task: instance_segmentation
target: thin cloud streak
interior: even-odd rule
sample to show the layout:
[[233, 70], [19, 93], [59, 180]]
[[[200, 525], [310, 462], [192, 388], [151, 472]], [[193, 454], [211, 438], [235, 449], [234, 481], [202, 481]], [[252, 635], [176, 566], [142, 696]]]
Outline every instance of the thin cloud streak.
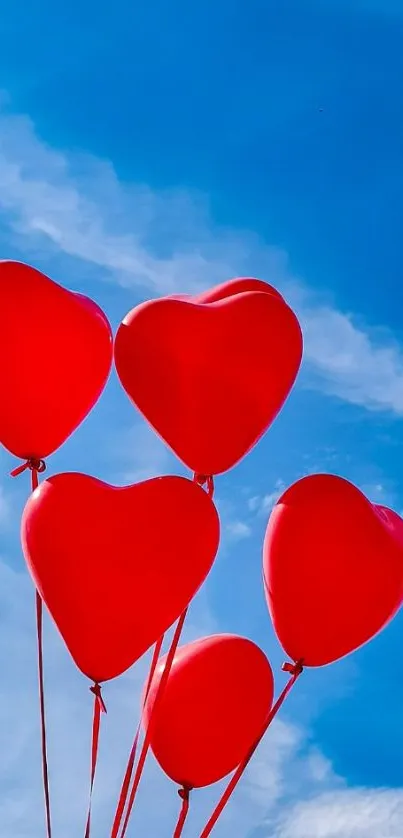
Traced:
[[[276, 838], [399, 838], [403, 831], [403, 789], [343, 789], [319, 795], [310, 800], [304, 800], [289, 809], [276, 825]], [[273, 833], [269, 831], [261, 838], [272, 838]]]
[[390, 335], [379, 335], [356, 325], [352, 316], [317, 302], [308, 287], [291, 275], [285, 254], [277, 248], [268, 246], [252, 233], [214, 227], [203, 197], [183, 192], [154, 192], [146, 186], [120, 183], [111, 163], [88, 156], [78, 156], [53, 150], [37, 136], [34, 125], [28, 117], [8, 113], [3, 107], [0, 116], [0, 218], [27, 260], [32, 253], [73, 257], [99, 269], [100, 279], [117, 283], [124, 287], [143, 288], [153, 295], [195, 291], [237, 275], [259, 275], [280, 288], [295, 308], [301, 320], [305, 337], [305, 366], [309, 386], [370, 410], [381, 410], [399, 417], [403, 415], [403, 349]]

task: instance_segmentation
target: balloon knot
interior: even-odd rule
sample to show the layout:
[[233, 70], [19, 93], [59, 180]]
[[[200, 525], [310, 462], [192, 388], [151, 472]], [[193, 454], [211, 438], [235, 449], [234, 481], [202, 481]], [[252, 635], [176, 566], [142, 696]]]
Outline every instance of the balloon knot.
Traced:
[[190, 793], [192, 789], [190, 786], [183, 786], [182, 788], [178, 789], [178, 794], [181, 799], [185, 801], [189, 800]]
[[195, 483], [203, 488], [205, 487], [208, 495], [212, 498], [214, 494], [214, 481], [213, 476], [195, 473], [193, 478]]
[[100, 711], [107, 714], [107, 710], [102, 695], [101, 686], [98, 682], [94, 682], [94, 685], [90, 687], [90, 690], [94, 695], [99, 705]]
[[18, 476], [28, 469], [33, 472], [42, 473], [46, 470], [46, 464], [43, 459], [33, 458], [28, 458], [25, 463], [17, 467], [10, 472], [10, 476], [14, 477]]
[[283, 663], [282, 667], [282, 671], [287, 672], [294, 676], [299, 676], [303, 671], [303, 660], [301, 659], [295, 663], [287, 662]]

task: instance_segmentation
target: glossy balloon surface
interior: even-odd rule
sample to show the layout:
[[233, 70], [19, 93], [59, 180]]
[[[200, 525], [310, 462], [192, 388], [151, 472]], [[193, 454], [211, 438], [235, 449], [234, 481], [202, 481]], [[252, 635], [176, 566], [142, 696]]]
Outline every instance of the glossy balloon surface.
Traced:
[[175, 656], [168, 680], [160, 700], [156, 697], [165, 662], [164, 657], [158, 666], [146, 705], [145, 716], [146, 724], [150, 724], [151, 744], [154, 754], [166, 774], [178, 784], [195, 788], [208, 785], [224, 777], [238, 765], [261, 733], [271, 708], [273, 697], [273, 678], [270, 665], [262, 650], [249, 640], [232, 635], [215, 635], [181, 646]]
[[266, 596], [276, 633], [286, 653], [295, 660], [303, 659], [305, 666], [320, 666], [336, 660], [351, 652], [372, 638], [395, 614], [403, 601], [403, 521], [397, 514], [386, 508], [371, 504], [361, 492], [345, 479], [330, 475], [314, 475], [302, 479], [285, 492], [272, 511], [267, 529], [264, 547], [264, 576]]
[[35, 583], [62, 635], [78, 667], [92, 680], [101, 682], [119, 675], [134, 663], [182, 613], [208, 574], [215, 557], [219, 540], [219, 521], [213, 502], [198, 485], [181, 477], [161, 477], [128, 487], [116, 488], [84, 474], [59, 474], [43, 482], [27, 502], [22, 521], [22, 539], [24, 554]]
[[44, 459], [59, 448], [84, 419], [97, 401], [106, 383], [112, 362], [113, 348], [111, 328], [105, 315], [93, 301], [82, 295], [68, 291], [32, 267], [14, 261], [0, 261], [0, 442], [13, 454], [22, 459]]
[[190, 469], [204, 475], [214, 475], [230, 469], [250, 450], [274, 420], [288, 395], [298, 372], [302, 354], [302, 337], [297, 318], [278, 292], [259, 280], [248, 278], [232, 281], [195, 297], [165, 298], [145, 303], [132, 310], [124, 319], [117, 332], [115, 343], [115, 359], [117, 371], [123, 386], [133, 402], [161, 437]]

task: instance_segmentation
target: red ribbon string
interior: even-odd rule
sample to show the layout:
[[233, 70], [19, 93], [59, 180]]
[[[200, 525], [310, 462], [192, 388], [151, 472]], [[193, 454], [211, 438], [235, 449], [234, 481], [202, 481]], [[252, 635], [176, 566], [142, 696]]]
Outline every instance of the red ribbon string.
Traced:
[[[33, 491], [38, 485], [37, 474], [42, 473], [46, 470], [46, 466], [45, 461], [40, 459], [34, 458], [28, 458], [26, 462], [17, 467], [10, 472], [10, 477], [17, 477], [28, 469], [30, 469], [32, 474], [32, 485]], [[34, 483], [34, 474], [36, 478], [35, 486]]]
[[290, 691], [303, 670], [302, 660], [294, 664], [288, 663], [283, 664], [283, 671], [289, 672], [291, 676], [288, 682], [270, 711], [268, 718], [260, 735], [247, 754], [244, 760], [240, 763], [201, 834], [198, 838], [208, 838], [245, 771], [251, 759], [273, 720], [277, 714]]
[[[43, 605], [41, 597], [38, 591], [36, 591], [36, 617], [37, 639], [37, 657], [39, 697], [40, 717], [42, 764], [43, 784], [45, 807], [47, 838], [52, 838], [51, 813], [47, 748], [46, 718], [45, 703], [44, 676], [43, 655]], [[28, 469], [31, 471], [31, 487], [33, 493], [38, 487], [39, 483], [38, 474], [45, 472], [46, 466], [45, 461], [35, 458], [30, 458], [24, 463], [16, 468], [10, 473], [12, 477], [17, 477]]]
[[190, 793], [191, 789], [185, 786], [177, 791], [182, 801], [182, 805], [177, 824], [174, 831], [173, 838], [181, 838], [184, 826], [188, 815], [190, 802]]
[[[43, 656], [43, 605], [41, 597], [38, 591], [36, 591], [36, 606], [37, 640], [38, 678], [39, 692], [41, 736], [42, 768], [47, 834], [47, 838], [52, 838], [51, 813], [49, 779], [47, 748], [46, 716], [45, 703], [44, 677]], [[38, 470], [45, 471], [45, 465], [42, 461], [38, 463], [39, 468], [24, 464], [22, 471], [27, 467], [31, 469], [31, 482], [32, 492], [39, 486], [38, 476]]]
[[121, 833], [120, 838], [124, 838], [130, 819], [137, 792], [143, 771], [150, 744], [152, 719], [157, 706], [161, 699], [172, 667], [173, 661], [178, 645], [188, 609], [186, 608], [179, 619], [174, 634], [167, 656], [165, 667], [160, 680], [147, 729], [135, 774], [127, 808], [126, 814]]
[[99, 740], [101, 713], [106, 713], [106, 707], [102, 697], [101, 688], [100, 684], [96, 682], [89, 690], [94, 694], [94, 702], [93, 719], [91, 753], [91, 765], [90, 786], [88, 810], [85, 833], [85, 838], [90, 838], [92, 803], [93, 788], [97, 764]]
[[36, 612], [37, 634], [37, 649], [38, 671], [39, 694], [40, 710], [41, 737], [42, 765], [43, 782], [45, 805], [47, 834], [47, 838], [51, 838], [52, 834], [51, 821], [51, 814], [48, 767], [47, 750], [46, 717], [45, 707], [44, 684], [43, 653], [42, 626], [43, 606], [40, 594], [36, 590]]
[[117, 838], [126, 806], [131, 781], [134, 767], [141, 727], [142, 719], [142, 714], [149, 692], [158, 661], [164, 638], [163, 634], [155, 645], [152, 660], [150, 667], [144, 699], [139, 722], [129, 757], [117, 807], [112, 828], [111, 838]]

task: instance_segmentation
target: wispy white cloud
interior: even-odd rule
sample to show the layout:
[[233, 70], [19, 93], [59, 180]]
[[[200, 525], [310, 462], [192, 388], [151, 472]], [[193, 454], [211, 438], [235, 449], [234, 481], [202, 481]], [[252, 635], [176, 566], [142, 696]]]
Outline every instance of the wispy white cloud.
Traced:
[[135, 423], [127, 433], [123, 432], [111, 450], [115, 469], [119, 469], [115, 477], [116, 482], [126, 484], [138, 482], [161, 475], [170, 473], [174, 474], [181, 473], [185, 470], [165, 444], [142, 418], [138, 417]]
[[236, 540], [242, 540], [248, 538], [252, 535], [252, 529], [250, 525], [246, 522], [242, 520], [229, 520], [226, 525], [226, 530], [230, 538]]
[[390, 335], [378, 335], [375, 330], [365, 331], [354, 323], [353, 317], [327, 307], [319, 307], [303, 304], [301, 310], [305, 339], [305, 358], [312, 369], [314, 377], [312, 383], [332, 395], [338, 396], [351, 403], [375, 410], [382, 409], [403, 416], [403, 349]]
[[279, 498], [286, 488], [284, 481], [278, 478], [272, 491], [261, 496], [257, 495], [250, 497], [248, 501], [248, 507], [250, 511], [259, 515], [268, 516]]
[[89, 156], [80, 156], [54, 150], [38, 137], [33, 124], [27, 117], [8, 113], [3, 107], [0, 116], [0, 213], [4, 224], [12, 233], [21, 252], [41, 254], [57, 253], [76, 258], [99, 269], [99, 275], [127, 287], [142, 287], [152, 294], [192, 291], [237, 275], [259, 275], [278, 286], [287, 296], [299, 314], [305, 334], [305, 361], [310, 385], [346, 401], [370, 409], [383, 410], [398, 416], [403, 415], [403, 349], [390, 334], [358, 325], [354, 317], [318, 301], [305, 284], [292, 277], [285, 252], [266, 244], [251, 232], [221, 228], [213, 224], [204, 197], [184, 192], [154, 192], [146, 186], [121, 183], [111, 164]]
[[252, 800], [264, 805], [266, 811], [279, 802], [286, 792], [286, 771], [285, 767], [291, 765], [292, 761], [298, 758], [298, 753], [304, 738], [301, 730], [290, 723], [286, 723], [280, 719], [276, 719], [272, 724], [269, 732], [256, 753], [245, 776], [245, 780]]
[[[125, 287], [146, 285], [152, 293], [158, 294], [199, 289], [232, 275], [235, 265], [241, 266], [247, 263], [253, 240], [245, 241], [233, 231], [221, 230], [218, 239], [210, 229], [205, 199], [182, 191], [155, 193], [146, 186], [121, 184], [111, 164], [89, 156], [76, 156], [55, 151], [37, 137], [32, 121], [24, 116], [7, 114], [3, 112], [0, 116], [0, 208], [23, 249], [50, 247], [94, 265], [111, 274], [115, 280]], [[276, 270], [281, 254], [268, 250], [266, 266]]]
[[[342, 789], [320, 795], [299, 803], [289, 809], [276, 825], [276, 838], [399, 838], [403, 831], [403, 790], [371, 789]], [[273, 833], [269, 830], [264, 838], [272, 838]]]
[[221, 533], [220, 550], [223, 551], [230, 549], [238, 542], [242, 542], [253, 536], [253, 521], [245, 504], [244, 498], [234, 497], [230, 497], [227, 493], [223, 496], [215, 492], [214, 501], [219, 513], [221, 525]]
[[[283, 726], [280, 719], [272, 727], [251, 769], [256, 787], [250, 791], [252, 799], [256, 796], [259, 801], [259, 789], [265, 796], [265, 784], [267, 780], [267, 815], [247, 838], [324, 838], [400, 838], [403, 832], [403, 788], [394, 789], [349, 787], [345, 780], [334, 772], [331, 762], [315, 745], [307, 744], [306, 733], [299, 728], [288, 724]], [[269, 758], [269, 749], [275, 742], [275, 749]]]

